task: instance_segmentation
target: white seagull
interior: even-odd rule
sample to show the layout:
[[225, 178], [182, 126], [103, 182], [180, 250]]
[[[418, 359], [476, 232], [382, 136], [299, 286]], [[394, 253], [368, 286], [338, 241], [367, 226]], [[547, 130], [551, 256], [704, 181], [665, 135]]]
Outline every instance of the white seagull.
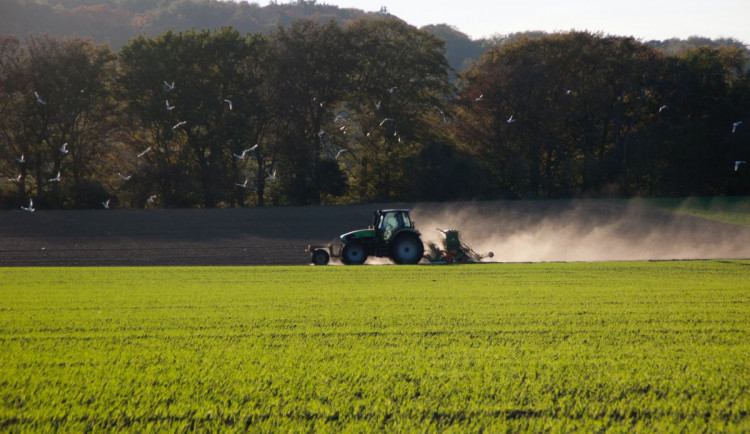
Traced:
[[380, 101], [375, 102], [375, 106], [376, 110], [380, 110], [382, 102], [382, 100], [378, 100]]
[[241, 154], [233, 154], [234, 157], [239, 160], [243, 160], [246, 158], [247, 154], [254, 151], [258, 148], [258, 143], [250, 148], [243, 150]]
[[152, 147], [150, 146], [145, 149], [145, 150], [138, 154], [137, 153], [137, 158], [139, 158], [143, 157], [149, 152], [152, 150]]
[[61, 153], [64, 154], [68, 154], [69, 152], [68, 148], [67, 150], [68, 143], [66, 141], [60, 148]]
[[742, 121], [737, 121], [732, 124], [732, 133], [735, 133], [737, 129], [742, 123]]
[[104, 209], [109, 209], [110, 205], [110, 199], [108, 199], [104, 202], [102, 202], [102, 205]]
[[165, 99], [166, 109], [169, 111], [173, 110], [175, 107], [174, 105], [170, 105], [169, 101]]
[[132, 175], [126, 175], [128, 176], [121, 174], [123, 173], [118, 172], [118, 175], [121, 180], [125, 181], [129, 181], [131, 179]]
[[275, 170], [274, 169], [273, 173], [269, 174], [267, 178], [271, 181], [275, 181], [277, 178], [277, 171]]
[[26, 207], [21, 206], [21, 209], [28, 212], [34, 212], [35, 210], [33, 206], [33, 201], [31, 198], [29, 201], [29, 205], [30, 206]]
[[61, 180], [61, 174], [59, 170], [56, 176], [56, 177], [48, 179], [49, 182], [60, 182]]
[[335, 156], [335, 159], [337, 159], [344, 153], [349, 151], [346, 149], [340, 149]]
[[227, 103], [228, 107], [230, 111], [234, 109], [233, 108], [232, 101], [229, 99], [224, 99], [224, 102]]
[[517, 120], [515, 119], [514, 118], [512, 114], [507, 120], [506, 122], [509, 123], [515, 122]]
[[735, 161], [734, 170], [737, 171], [738, 171], [739, 166], [742, 164], [747, 164], [746, 161], [742, 160], [737, 160], [739, 161]]
[[248, 181], [247, 177], [244, 181], [244, 183], [235, 183], [235, 185], [239, 187], [244, 188], [246, 189], [248, 186]]
[[151, 195], [147, 200], [147, 204], [153, 204], [157, 198], [157, 195]]
[[396, 121], [392, 118], [385, 118], [380, 122], [379, 126], [381, 126], [381, 127], [387, 122], [392, 121]]
[[172, 127], [172, 130], [176, 130], [181, 127], [187, 124], [187, 121], [180, 121]]
[[662, 113], [663, 111], [668, 110], [669, 107], [666, 105], [662, 105], [658, 110], [659, 113]]
[[441, 109], [437, 106], [433, 106], [441, 115], [443, 119], [444, 123], [447, 123], [447, 118], [443, 110]]
[[175, 88], [175, 83], [173, 80], [171, 84], [166, 81], [163, 81], [164, 85], [169, 92]]
[[42, 105], [46, 105], [46, 103], [40, 96], [37, 92], [34, 92], [35, 98], [37, 103], [41, 104]]
[[387, 91], [389, 94], [393, 94], [393, 92], [398, 88], [395, 86], [392, 87], [387, 90]]
[[475, 101], [479, 102], [483, 100], [485, 95], [481, 94], [476, 98], [475, 97]]
[[21, 174], [19, 174], [18, 177], [14, 178], [7, 178], [7, 179], [9, 182], [20, 183], [22, 179], [23, 175]]
[[26, 162], [25, 155], [26, 154], [22, 154], [20, 158], [17, 157], [16, 160], [19, 164], [24, 164]]

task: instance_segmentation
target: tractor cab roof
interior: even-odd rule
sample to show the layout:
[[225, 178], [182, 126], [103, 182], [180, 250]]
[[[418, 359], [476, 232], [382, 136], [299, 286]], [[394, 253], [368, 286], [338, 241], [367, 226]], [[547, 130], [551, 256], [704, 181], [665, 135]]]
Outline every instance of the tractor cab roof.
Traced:
[[403, 208], [404, 209], [384, 209], [375, 211], [376, 214], [382, 214], [396, 212], [404, 212], [409, 213], [411, 209], [407, 209]]

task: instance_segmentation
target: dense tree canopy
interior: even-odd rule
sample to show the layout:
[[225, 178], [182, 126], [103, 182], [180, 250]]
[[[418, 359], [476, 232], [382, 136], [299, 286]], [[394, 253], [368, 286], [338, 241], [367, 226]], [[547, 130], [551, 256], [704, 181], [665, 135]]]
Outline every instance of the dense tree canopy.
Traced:
[[171, 32], [131, 39], [118, 52], [84, 39], [33, 35], [23, 40], [8, 35], [0, 40], [0, 206], [17, 209], [32, 199], [38, 208], [119, 207], [198, 207], [336, 203], [405, 200], [447, 200], [476, 198], [736, 194], [750, 194], [750, 166], [737, 161], [750, 161], [750, 79], [744, 50], [731, 46], [696, 46], [671, 55], [634, 39], [579, 32], [524, 37], [496, 44], [454, 82], [442, 39], [389, 16], [355, 19], [344, 26], [301, 19], [268, 33], [241, 33], [236, 29]]

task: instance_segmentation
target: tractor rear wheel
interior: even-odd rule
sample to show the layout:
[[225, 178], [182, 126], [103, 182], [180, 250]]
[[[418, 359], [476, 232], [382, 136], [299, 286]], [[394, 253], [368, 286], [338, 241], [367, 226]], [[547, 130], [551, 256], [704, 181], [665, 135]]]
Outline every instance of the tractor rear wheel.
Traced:
[[342, 250], [342, 254], [341, 258], [343, 263], [347, 265], [361, 265], [366, 261], [367, 257], [367, 252], [363, 244], [354, 241], [350, 241], [344, 246]]
[[422, 258], [424, 254], [424, 245], [418, 236], [412, 233], [406, 233], [398, 236], [392, 245], [391, 252], [391, 259], [398, 264], [417, 264]]
[[324, 249], [321, 248], [313, 250], [311, 258], [311, 262], [315, 265], [327, 265], [330, 259], [330, 254]]

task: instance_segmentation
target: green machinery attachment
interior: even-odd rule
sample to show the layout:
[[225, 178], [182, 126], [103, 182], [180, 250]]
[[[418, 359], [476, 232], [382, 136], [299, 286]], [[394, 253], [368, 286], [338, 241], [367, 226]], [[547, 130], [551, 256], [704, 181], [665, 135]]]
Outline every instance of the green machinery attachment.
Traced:
[[495, 253], [480, 254], [476, 252], [470, 247], [460, 241], [459, 235], [459, 231], [454, 229], [436, 229], [443, 234], [442, 247], [431, 242], [427, 243], [427, 252], [424, 256], [432, 263], [466, 263], [479, 262], [485, 258], [492, 258]]

